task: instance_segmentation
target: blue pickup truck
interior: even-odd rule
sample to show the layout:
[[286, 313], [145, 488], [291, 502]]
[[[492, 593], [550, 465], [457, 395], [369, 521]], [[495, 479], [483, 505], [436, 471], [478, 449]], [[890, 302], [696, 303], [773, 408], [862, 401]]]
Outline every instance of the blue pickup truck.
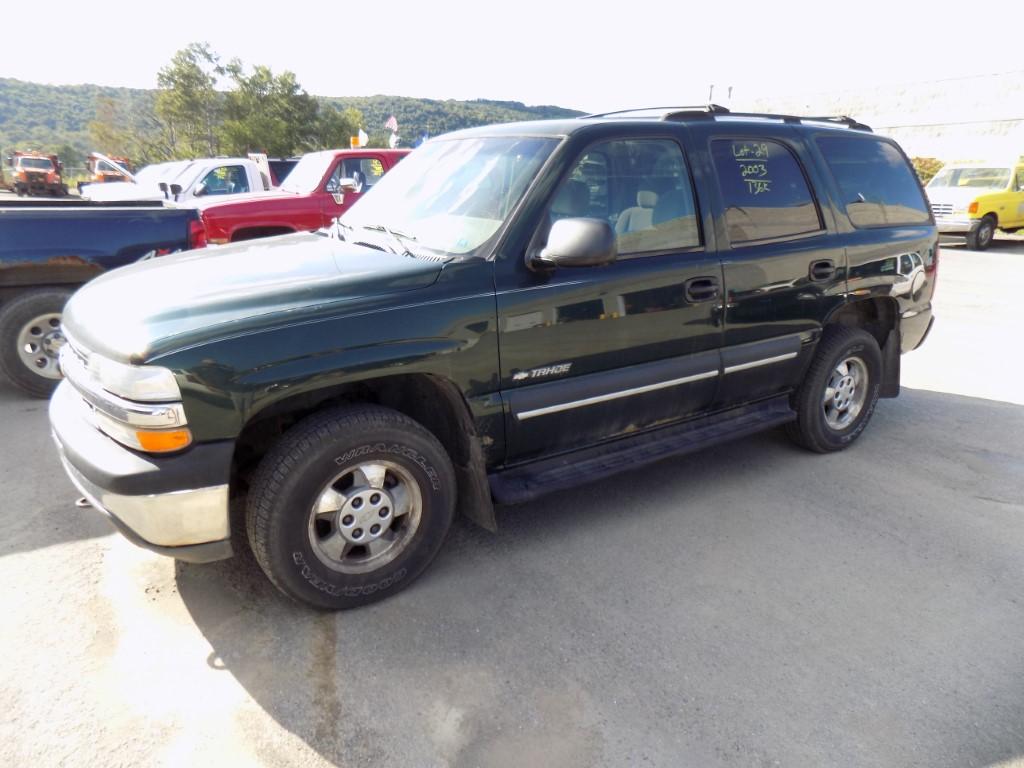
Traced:
[[104, 203], [12, 200], [0, 202], [0, 371], [11, 383], [32, 396], [49, 397], [61, 377], [56, 355], [64, 340], [61, 330], [61, 314], [65, 303], [75, 289], [101, 273], [139, 260], [206, 245], [201, 223], [194, 209], [164, 207], [156, 203]]

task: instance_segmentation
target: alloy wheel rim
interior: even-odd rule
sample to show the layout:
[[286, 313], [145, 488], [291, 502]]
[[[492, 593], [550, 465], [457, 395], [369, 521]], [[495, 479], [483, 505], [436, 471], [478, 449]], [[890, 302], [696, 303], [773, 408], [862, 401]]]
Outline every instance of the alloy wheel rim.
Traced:
[[840, 431], [848, 428], [859, 416], [865, 403], [868, 384], [868, 374], [866, 365], [859, 357], [849, 356], [838, 363], [831, 372], [827, 383], [822, 401], [823, 414], [827, 425], [833, 430]]
[[16, 343], [20, 359], [27, 369], [42, 377], [55, 380], [61, 378], [58, 360], [60, 348], [67, 342], [61, 328], [61, 313], [46, 313], [32, 319], [22, 327], [18, 334]]
[[357, 574], [376, 570], [397, 558], [408, 546], [418, 530], [422, 514], [422, 498], [418, 483], [404, 467], [390, 461], [373, 461], [350, 465], [337, 474], [319, 493], [310, 512], [308, 524], [309, 541], [318, 559], [329, 568], [342, 573]]

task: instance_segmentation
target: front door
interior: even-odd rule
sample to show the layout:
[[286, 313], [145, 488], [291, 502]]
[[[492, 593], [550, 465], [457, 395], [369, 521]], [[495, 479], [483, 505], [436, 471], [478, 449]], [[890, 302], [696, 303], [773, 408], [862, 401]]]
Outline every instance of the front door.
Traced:
[[721, 267], [702, 234], [704, 228], [683, 149], [676, 137], [605, 140], [582, 148], [550, 200], [530, 249], [542, 246], [553, 221], [566, 217], [602, 218], [616, 230], [619, 258], [611, 266], [532, 270], [522, 258], [499, 260], [496, 271], [502, 389], [507, 413], [507, 456], [510, 463], [562, 452], [672, 422], [706, 409], [713, 400], [719, 376]]
[[[323, 203], [323, 226], [328, 226], [348, 209], [384, 175], [384, 166], [381, 158], [373, 156], [342, 157], [337, 163], [325, 183], [325, 193], [322, 197]], [[355, 180], [355, 188], [340, 189], [340, 182], [343, 178]]]

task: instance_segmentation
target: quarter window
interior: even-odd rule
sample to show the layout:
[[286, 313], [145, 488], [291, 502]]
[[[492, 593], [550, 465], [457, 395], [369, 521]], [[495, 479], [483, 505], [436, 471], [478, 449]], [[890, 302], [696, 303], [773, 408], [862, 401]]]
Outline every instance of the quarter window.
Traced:
[[549, 211], [550, 222], [569, 217], [603, 218], [614, 228], [619, 255], [690, 249], [701, 245], [697, 213], [690, 178], [681, 149], [674, 140], [615, 140], [598, 143], [582, 155], [556, 194]]
[[853, 225], [859, 228], [900, 225], [926, 224], [930, 219], [928, 208], [914, 172], [902, 154], [891, 143], [863, 137], [830, 136], [817, 138], [816, 142], [839, 187], [843, 205]]
[[822, 227], [819, 212], [799, 163], [790, 151], [778, 142], [762, 139], [719, 139], [711, 142], [712, 155], [725, 208], [725, 221], [730, 242], [734, 244], [751, 241], [781, 238], [819, 231]]

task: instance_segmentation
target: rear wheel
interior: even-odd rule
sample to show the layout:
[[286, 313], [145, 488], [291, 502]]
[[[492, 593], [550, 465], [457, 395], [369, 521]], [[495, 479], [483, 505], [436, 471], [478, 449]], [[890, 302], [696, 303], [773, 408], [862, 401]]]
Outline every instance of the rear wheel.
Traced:
[[49, 397], [61, 379], [58, 363], [58, 354], [65, 341], [61, 326], [62, 311], [71, 291], [53, 289], [36, 291], [21, 296], [0, 307], [0, 371], [16, 386], [28, 394], [42, 398]]
[[982, 251], [988, 248], [991, 244], [994, 238], [996, 227], [996, 221], [990, 214], [982, 218], [977, 227], [966, 235], [966, 239], [967, 247], [972, 250]]
[[288, 431], [259, 464], [248, 495], [246, 523], [251, 547], [262, 569], [280, 590], [297, 601], [325, 609], [350, 608], [379, 600], [404, 588], [422, 572], [438, 552], [454, 516], [456, 485], [451, 461], [437, 439], [420, 424], [396, 411], [376, 406], [346, 406], [313, 415]]
[[787, 433], [798, 444], [810, 450], [823, 453], [841, 450], [849, 446], [863, 431], [871, 417], [879, 396], [882, 370], [881, 354], [876, 340], [864, 330], [838, 326], [826, 328], [807, 374], [794, 398], [797, 420], [787, 425]]

